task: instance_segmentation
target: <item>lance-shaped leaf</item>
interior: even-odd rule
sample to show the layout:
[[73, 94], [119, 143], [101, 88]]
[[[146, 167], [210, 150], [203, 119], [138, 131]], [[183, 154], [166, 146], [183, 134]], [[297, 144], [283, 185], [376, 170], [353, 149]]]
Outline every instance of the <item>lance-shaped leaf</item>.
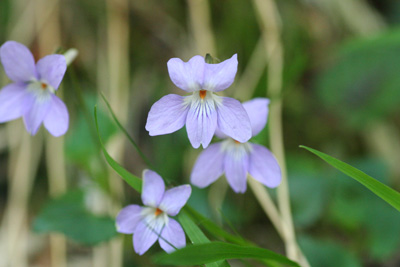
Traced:
[[359, 182], [396, 209], [400, 212], [400, 193], [387, 186], [361, 171], [341, 161], [326, 154], [311, 148], [304, 146], [299, 146], [304, 148], [313, 153], [322, 159], [335, 168]]

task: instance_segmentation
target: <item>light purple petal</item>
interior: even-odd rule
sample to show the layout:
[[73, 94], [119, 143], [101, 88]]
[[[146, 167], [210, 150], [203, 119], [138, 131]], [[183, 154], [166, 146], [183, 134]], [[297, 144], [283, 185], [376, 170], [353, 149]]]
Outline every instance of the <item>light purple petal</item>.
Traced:
[[49, 55], [44, 57], [38, 61], [36, 66], [40, 79], [48, 82], [54, 89], [58, 88], [63, 78], [67, 68], [65, 57], [62, 55], [52, 54], [54, 55]]
[[137, 205], [130, 205], [125, 207], [118, 214], [116, 219], [117, 231], [121, 233], [128, 234], [133, 234], [135, 230], [135, 229], [142, 218], [141, 212], [143, 208]]
[[51, 106], [45, 118], [44, 119], [44, 125], [49, 132], [54, 136], [57, 137], [65, 134], [68, 129], [69, 123], [69, 116], [67, 108], [63, 101], [55, 95], [52, 95]]
[[180, 185], [182, 186], [175, 187], [165, 191], [163, 198], [160, 203], [159, 206], [160, 209], [168, 214], [168, 215], [173, 216], [177, 215], [183, 206], [185, 205], [189, 198], [191, 194], [191, 189], [190, 185]]
[[23, 117], [25, 126], [27, 131], [32, 135], [35, 135], [37, 132], [49, 111], [50, 110], [52, 101], [51, 100], [51, 96], [44, 98], [37, 97], [33, 94], [29, 94], [27, 98], [31, 100], [28, 100], [33, 102], [33, 103], [32, 107], [25, 113]]
[[15, 82], [27, 82], [33, 79], [37, 79], [37, 75], [35, 66], [35, 62], [32, 54], [27, 47], [17, 42], [13, 41], [8, 41], [2, 45], [0, 49], [0, 57], [6, 73], [9, 78]]
[[184, 62], [178, 58], [173, 58], [169, 60], [167, 64], [168, 68], [169, 75], [173, 83], [178, 87], [188, 92], [191, 92], [200, 90], [202, 85], [203, 81], [205, 62], [204, 58], [200, 56], [193, 56], [188, 62]]
[[204, 149], [209, 145], [214, 134], [215, 130], [217, 126], [217, 114], [216, 110], [206, 108], [202, 108], [202, 105], [198, 104], [200, 105], [190, 107], [187, 117], [186, 122], [186, 126], [188, 137], [191, 143], [194, 148], [198, 148], [201, 143]]
[[234, 139], [242, 143], [247, 142], [251, 137], [252, 133], [250, 121], [248, 116], [245, 110], [240, 102], [232, 98], [222, 97], [222, 103], [217, 107], [218, 117], [218, 127], [220, 131]]
[[145, 220], [141, 220], [138, 224], [135, 230], [135, 232], [133, 236], [133, 243], [134, 249], [137, 254], [142, 255], [156, 242], [160, 234], [163, 225], [156, 223], [157, 221], [156, 220], [149, 224], [146, 223]]
[[241, 155], [236, 154], [226, 153], [225, 159], [224, 161], [225, 175], [229, 184], [236, 193], [245, 193], [246, 189], [247, 174], [249, 165], [249, 156], [243, 152]]
[[229, 59], [222, 62], [218, 64], [205, 64], [204, 74], [203, 89], [211, 91], [216, 92], [224, 90], [230, 86], [234, 81], [237, 70], [238, 63], [237, 58], [237, 53]]
[[184, 97], [178, 95], [170, 94], [163, 97], [152, 106], [148, 115], [147, 122], [145, 127], [151, 136], [166, 134], [168, 134], [176, 131], [183, 127], [186, 121], [188, 111], [188, 107], [184, 103]]
[[253, 149], [250, 155], [250, 159], [249, 172], [251, 176], [261, 183], [267, 186], [272, 188], [276, 187], [280, 184], [281, 180], [281, 170], [279, 165], [273, 154], [266, 148], [260, 145], [251, 144]]
[[167, 253], [171, 253], [175, 250], [174, 247], [178, 249], [186, 246], [186, 240], [184, 231], [179, 223], [173, 219], [170, 218], [168, 223], [163, 230], [159, 239], [159, 243], [162, 249], [164, 249]]
[[197, 160], [192, 170], [191, 177], [191, 183], [198, 187], [203, 188], [209, 185], [219, 178], [223, 174], [224, 170], [223, 166], [224, 164], [224, 154], [221, 150], [221, 143], [216, 143], [211, 145], [203, 151], [202, 151]]
[[256, 98], [251, 100], [244, 103], [243, 102], [243, 106], [247, 113], [249, 117], [252, 129], [252, 136], [256, 136], [265, 126], [267, 122], [268, 115], [268, 111], [269, 99], [265, 98]]
[[26, 101], [27, 95], [29, 94], [24, 85], [13, 84], [9, 84], [3, 88], [0, 92], [0, 123], [16, 119], [22, 116], [29, 109], [32, 104]]
[[217, 127], [215, 133], [214, 132], [215, 136], [216, 136], [221, 139], [225, 139], [229, 137], [230, 136], [228, 136], [221, 131], [217, 125]]
[[160, 175], [159, 176], [156, 172], [149, 170], [144, 170], [143, 173], [143, 178], [142, 193], [141, 197], [143, 202], [146, 206], [157, 207], [161, 201], [164, 193], [165, 187], [164, 181], [163, 180]]

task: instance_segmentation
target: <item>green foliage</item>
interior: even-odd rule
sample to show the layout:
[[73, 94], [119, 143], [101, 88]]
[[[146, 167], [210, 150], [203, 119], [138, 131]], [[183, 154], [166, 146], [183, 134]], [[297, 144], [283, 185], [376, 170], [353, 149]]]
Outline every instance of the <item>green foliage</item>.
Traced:
[[396, 209], [400, 212], [400, 193], [394, 190], [382, 183], [378, 181], [361, 171], [347, 164], [328, 155], [308, 147], [304, 146], [299, 146], [306, 149], [318, 156], [329, 164], [362, 184], [374, 193]]
[[134, 189], [138, 192], [141, 192], [142, 182], [142, 180], [138, 177], [134, 175], [129, 172], [119, 164], [110, 156], [105, 148], [99, 132], [98, 122], [97, 115], [97, 107], [95, 107], [94, 112], [96, 127], [102, 150], [106, 160], [110, 165], [121, 177], [123, 179]]
[[332, 66], [326, 70], [317, 83], [317, 90], [324, 105], [328, 106], [335, 114], [339, 114], [342, 121], [355, 128], [366, 125], [369, 121], [383, 118], [388, 115], [396, 109], [400, 102], [400, 92], [399, 88], [400, 80], [400, 66], [397, 61], [400, 56], [400, 29], [395, 29], [371, 38], [360, 38], [344, 44], [339, 49], [336, 60]]
[[256, 247], [231, 244], [220, 242], [212, 242], [210, 243], [187, 246], [170, 254], [161, 254], [155, 257], [155, 262], [159, 264], [176, 266], [181, 265], [198, 265], [226, 259], [251, 259], [268, 260], [288, 266], [300, 267], [298, 264], [281, 255], [268, 250]]
[[[192, 243], [193, 244], [203, 244], [210, 243], [209, 239], [208, 239], [200, 229], [188, 216], [188, 215], [183, 212], [179, 215], [179, 221], [181, 224], [185, 232], [188, 236]], [[205, 265], [208, 267], [229, 266], [229, 264], [225, 261], [219, 261], [217, 262], [212, 262]]]
[[288, 160], [288, 175], [290, 182], [289, 186], [292, 206], [293, 219], [296, 227], [300, 228], [309, 227], [314, 224], [317, 220], [321, 218], [328, 204], [329, 180], [320, 178], [327, 175], [325, 172], [317, 168], [310, 159], [296, 155], [296, 157]]
[[49, 201], [42, 209], [34, 221], [33, 225], [33, 229], [35, 232], [42, 233], [57, 232], [65, 235], [76, 242], [86, 245], [92, 246], [110, 239], [117, 235], [114, 221], [112, 218], [104, 216], [97, 216], [88, 212], [85, 208], [84, 201], [84, 192], [80, 191], [71, 191], [60, 197]]
[[[383, 260], [393, 254], [400, 246], [400, 226], [400, 214], [396, 211], [375, 197], [371, 192], [364, 188], [354, 181], [349, 179], [341, 179], [343, 175], [339, 174], [334, 185], [333, 200], [330, 208], [329, 219], [349, 233], [353, 233], [353, 239], [362, 245], [363, 249], [367, 251], [371, 258], [378, 260]], [[365, 170], [375, 176], [382, 178], [381, 182], [386, 183], [389, 175], [385, 165], [381, 162], [373, 159], [362, 159], [354, 162], [352, 165]]]
[[303, 250], [311, 266], [316, 267], [361, 267], [360, 263], [354, 255], [339, 244], [333, 241], [325, 240], [320, 240], [309, 237], [301, 236], [303, 237], [299, 237], [299, 242], [300, 246]]

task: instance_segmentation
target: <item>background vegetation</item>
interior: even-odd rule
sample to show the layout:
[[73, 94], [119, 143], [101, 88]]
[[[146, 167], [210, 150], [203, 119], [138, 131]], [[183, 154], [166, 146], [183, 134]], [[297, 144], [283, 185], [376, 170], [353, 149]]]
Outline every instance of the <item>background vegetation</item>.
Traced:
[[[47, 54], [73, 47], [79, 49], [79, 56], [68, 69], [60, 91], [70, 111], [70, 129], [64, 138], [53, 138], [43, 129], [34, 137], [27, 136], [21, 120], [0, 125], [0, 266], [79, 266], [152, 266], [150, 254], [161, 249], [155, 245], [146, 256], [139, 257], [133, 252], [131, 236], [116, 235], [113, 220], [121, 207], [133, 203], [140, 203], [140, 196], [124, 183], [106, 163], [101, 154], [94, 123], [93, 106], [98, 104], [100, 130], [109, 153], [130, 171], [140, 177], [146, 165], [114, 123], [99, 94], [104, 93], [117, 116], [162, 176], [175, 184], [188, 183], [191, 169], [201, 149], [194, 150], [187, 139], [185, 129], [166, 136], [150, 137], [144, 128], [149, 109], [156, 100], [169, 93], [184, 94], [169, 80], [166, 63], [173, 56], [187, 61], [192, 55], [209, 53], [222, 60], [238, 54], [239, 68], [235, 83], [223, 93], [243, 101], [256, 97], [270, 96], [272, 101], [282, 101], [283, 133], [293, 218], [299, 244], [311, 265], [324, 267], [383, 266], [400, 266], [400, 214], [366, 189], [297, 146], [307, 145], [343, 160], [396, 189], [400, 190], [400, 27], [400, 2], [388, 0], [284, 0], [276, 1], [277, 10], [265, 9], [254, 1], [207, 1], [203, 0], [171, 1], [106, 0], [102, 1], [2, 0], [0, 4], [0, 42], [14, 40], [27, 45], [38, 59]], [[242, 235], [262, 247], [284, 254], [284, 244], [257, 202], [251, 190], [242, 195], [234, 194], [221, 178], [217, 183], [204, 190], [194, 188], [189, 204], [227, 228], [234, 228]], [[264, 45], [275, 36], [279, 36], [283, 58], [282, 67], [282, 92], [276, 95], [270, 92], [272, 70], [277, 67]], [[277, 19], [279, 32], [271, 33], [272, 25], [265, 24], [265, 17], [272, 13]], [[270, 147], [269, 129], [264, 129], [255, 141]], [[2, 69], [0, 80], [2, 87], [9, 82]], [[242, 261], [233, 261], [231, 266], [248, 266]], [[49, 231], [61, 232], [67, 235], [49, 235]]]

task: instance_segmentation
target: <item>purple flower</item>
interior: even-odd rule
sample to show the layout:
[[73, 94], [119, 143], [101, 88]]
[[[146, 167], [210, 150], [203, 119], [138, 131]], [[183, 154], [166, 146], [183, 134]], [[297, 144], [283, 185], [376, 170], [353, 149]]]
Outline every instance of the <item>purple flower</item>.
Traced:
[[[212, 183], [224, 173], [229, 184], [236, 193], [242, 193], [246, 191], [246, 179], [248, 173], [258, 181], [263, 184], [271, 188], [279, 185], [281, 180], [281, 170], [274, 156], [268, 149], [263, 146], [249, 142], [243, 143], [223, 135], [217, 128], [216, 135], [222, 138], [226, 138], [226, 140], [211, 145], [200, 154], [191, 173], [191, 183], [201, 188], [205, 187]], [[257, 135], [265, 126], [267, 122], [269, 100], [265, 98], [257, 98], [242, 104], [250, 118], [252, 129], [252, 136]]]
[[183, 62], [181, 59], [173, 58], [168, 61], [168, 69], [171, 80], [175, 85], [183, 90], [193, 94], [188, 96], [182, 96], [171, 94], [163, 97], [152, 106], [147, 118], [146, 129], [151, 136], [167, 134], [177, 131], [186, 124], [186, 128], [189, 139], [193, 147], [198, 148], [201, 144], [205, 149], [209, 144], [217, 127], [225, 134], [241, 142], [246, 142], [251, 136], [251, 128], [249, 119], [242, 105], [237, 100], [230, 98], [216, 95], [215, 92], [223, 91], [233, 83], [237, 70], [238, 63], [236, 54], [229, 59], [217, 64], [207, 64], [202, 56], [195, 56], [187, 62]]
[[8, 41], [0, 47], [0, 58], [7, 76], [14, 82], [3, 88], [0, 92], [0, 123], [23, 117], [24, 123], [27, 130], [31, 135], [35, 135], [43, 121], [47, 130], [54, 136], [61, 136], [67, 132], [69, 121], [69, 117], [67, 109], [63, 101], [54, 94], [61, 82], [67, 67], [64, 55], [49, 55], [42, 58], [35, 64], [33, 56], [27, 47], [14, 41]]
[[118, 215], [116, 221], [118, 233], [133, 234], [133, 244], [135, 252], [142, 256], [158, 239], [160, 245], [167, 253], [174, 251], [174, 248], [183, 248], [186, 244], [185, 234], [179, 223], [175, 220], [169, 217], [177, 215], [182, 207], [185, 205], [191, 193], [191, 189], [190, 185], [184, 185], [172, 188], [165, 191], [165, 186], [162, 178], [156, 172], [147, 169], [143, 173], [142, 201], [147, 206], [143, 207], [136, 205], [130, 205], [122, 209]]

